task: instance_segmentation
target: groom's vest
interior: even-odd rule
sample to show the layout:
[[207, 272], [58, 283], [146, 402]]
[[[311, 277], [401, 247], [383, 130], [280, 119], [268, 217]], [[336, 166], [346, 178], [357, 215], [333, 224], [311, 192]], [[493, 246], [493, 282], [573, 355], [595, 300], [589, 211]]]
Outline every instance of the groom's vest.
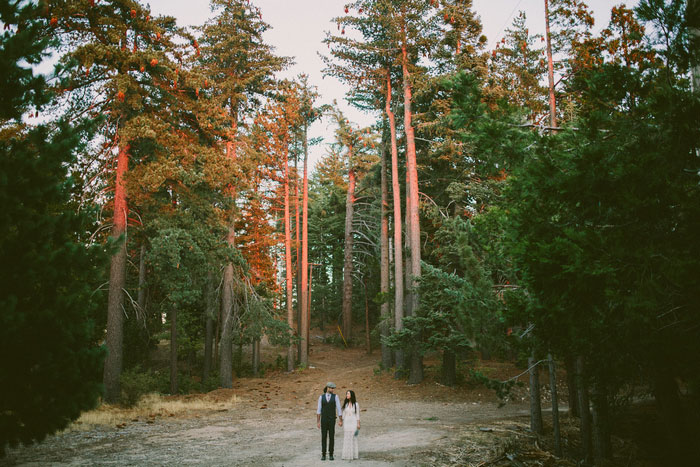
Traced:
[[321, 403], [321, 417], [324, 422], [328, 422], [335, 423], [336, 413], [336, 403], [335, 398], [338, 397], [334, 394], [332, 394], [329, 401], [326, 400], [326, 394], [323, 393]]

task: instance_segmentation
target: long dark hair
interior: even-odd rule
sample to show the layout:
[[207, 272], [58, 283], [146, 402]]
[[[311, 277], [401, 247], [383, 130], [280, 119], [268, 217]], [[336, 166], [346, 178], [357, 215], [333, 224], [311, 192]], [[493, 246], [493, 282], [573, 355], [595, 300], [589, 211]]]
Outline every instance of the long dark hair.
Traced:
[[[356, 398], [354, 391], [350, 390], [349, 389], [350, 397], [350, 402], [354, 408], [355, 409], [355, 413], [357, 413]], [[344, 410], [348, 403], [347, 394], [346, 392], [346, 396], [344, 400], [343, 406], [343, 410]]]

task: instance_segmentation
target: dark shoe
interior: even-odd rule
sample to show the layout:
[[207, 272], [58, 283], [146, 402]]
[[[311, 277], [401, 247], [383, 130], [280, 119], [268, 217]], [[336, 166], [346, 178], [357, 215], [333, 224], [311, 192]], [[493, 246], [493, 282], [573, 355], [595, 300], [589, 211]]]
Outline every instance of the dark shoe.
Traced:
[[329, 457], [332, 462], [334, 459], [333, 455], [330, 455]]
[[326, 455], [324, 454], [322, 454], [321, 459], [322, 461], [326, 460]]

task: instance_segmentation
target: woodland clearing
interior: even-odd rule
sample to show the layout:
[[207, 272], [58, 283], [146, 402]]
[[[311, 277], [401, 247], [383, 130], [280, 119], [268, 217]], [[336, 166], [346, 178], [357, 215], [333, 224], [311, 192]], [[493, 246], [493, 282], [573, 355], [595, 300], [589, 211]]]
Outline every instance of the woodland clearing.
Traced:
[[[267, 371], [264, 377], [236, 378], [232, 389], [219, 389], [208, 393], [176, 396], [148, 396], [132, 409], [106, 405], [84, 414], [66, 430], [33, 446], [10, 449], [2, 463], [9, 465], [127, 465], [296, 466], [327, 465], [320, 458], [320, 435], [315, 418], [316, 401], [327, 380], [335, 382], [341, 395], [349, 388], [355, 391], [361, 406], [360, 459], [351, 463], [357, 466], [396, 465], [400, 466], [433, 465], [437, 466], [576, 465], [570, 461], [555, 458], [545, 450], [547, 433], [539, 439], [529, 432], [527, 388], [514, 388], [513, 399], [501, 407], [493, 391], [467, 382], [452, 389], [438, 383], [439, 360], [426, 359], [426, 381], [417, 385], [408, 385], [387, 372], [380, 372], [377, 365], [378, 351], [370, 355], [362, 348], [342, 349], [323, 342], [322, 336], [313, 336], [309, 367], [289, 373], [282, 371]], [[523, 371], [511, 364], [492, 360], [475, 362], [475, 367], [492, 378], [506, 379]], [[348, 464], [340, 459], [342, 448], [342, 428], [336, 427], [336, 464]], [[264, 346], [263, 361], [269, 361], [285, 350]], [[575, 450], [575, 422], [571, 420], [572, 439], [570, 448]], [[558, 393], [566, 394], [563, 386]]]

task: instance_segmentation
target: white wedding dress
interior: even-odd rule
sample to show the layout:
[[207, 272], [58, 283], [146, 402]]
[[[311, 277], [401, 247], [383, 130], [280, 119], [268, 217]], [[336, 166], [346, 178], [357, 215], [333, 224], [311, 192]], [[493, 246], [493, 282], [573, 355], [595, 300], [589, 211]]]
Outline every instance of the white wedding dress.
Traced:
[[342, 459], [346, 460], [359, 459], [359, 453], [358, 436], [354, 436], [358, 428], [359, 417], [360, 413], [359, 404], [356, 403], [354, 407], [349, 403], [343, 410], [343, 419], [344, 439], [343, 444]]

